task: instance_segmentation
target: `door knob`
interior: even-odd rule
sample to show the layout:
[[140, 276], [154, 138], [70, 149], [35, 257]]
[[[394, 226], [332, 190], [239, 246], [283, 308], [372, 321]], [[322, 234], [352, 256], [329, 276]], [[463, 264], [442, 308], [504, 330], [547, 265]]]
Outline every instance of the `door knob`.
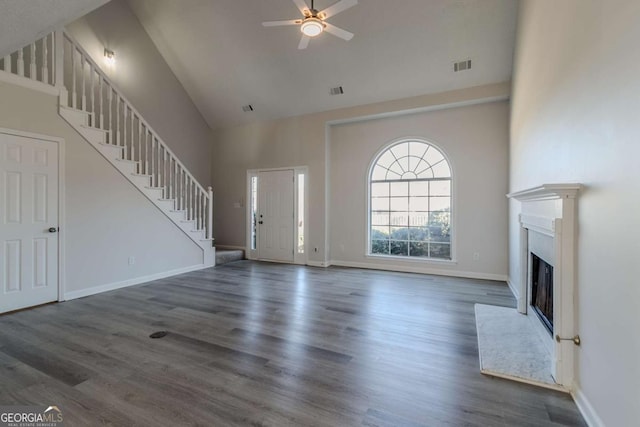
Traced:
[[58, 229], [54, 227], [51, 227], [47, 230], [51, 233], [55, 233], [59, 230]]

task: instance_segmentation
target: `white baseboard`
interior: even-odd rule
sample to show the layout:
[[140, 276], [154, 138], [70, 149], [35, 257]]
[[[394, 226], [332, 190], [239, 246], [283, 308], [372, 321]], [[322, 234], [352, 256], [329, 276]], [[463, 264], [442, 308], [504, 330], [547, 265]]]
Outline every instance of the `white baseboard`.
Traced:
[[65, 292], [64, 297], [64, 301], [67, 301], [93, 295], [127, 287], [173, 276], [193, 271], [209, 268], [209, 266], [203, 265], [196, 265], [188, 267], [173, 270], [135, 278], [119, 282], [112, 283], [75, 291]]
[[578, 388], [571, 394], [579, 410], [586, 422], [589, 427], [605, 427], [605, 425], [601, 418], [598, 416], [595, 410], [582, 391]]
[[306, 265], [313, 267], [319, 267], [323, 268], [330, 267], [331, 265], [331, 263], [329, 263], [321, 261], [314, 261], [308, 260], [306, 263]]
[[331, 261], [328, 265], [357, 268], [381, 270], [414, 273], [439, 275], [442, 276], [466, 278], [483, 280], [506, 281], [508, 279], [506, 275], [491, 274], [485, 273], [454, 270], [446, 270], [434, 268], [418, 266], [409, 266], [382, 264], [340, 261]]
[[516, 300], [520, 299], [519, 298], [519, 291], [513, 283], [512, 284], [511, 278], [507, 278], [506, 283], [507, 281], [508, 286], [513, 294]]

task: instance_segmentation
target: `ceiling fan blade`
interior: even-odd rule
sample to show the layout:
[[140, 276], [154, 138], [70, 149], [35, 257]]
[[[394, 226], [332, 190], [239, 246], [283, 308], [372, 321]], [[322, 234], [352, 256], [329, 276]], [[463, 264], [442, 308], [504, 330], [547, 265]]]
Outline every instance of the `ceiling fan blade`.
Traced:
[[305, 35], [303, 35], [300, 41], [298, 48], [300, 50], [306, 49], [308, 46], [311, 38]]
[[320, 12], [319, 13], [322, 19], [326, 19], [358, 4], [358, 0], [341, 0], [336, 3]]
[[294, 25], [298, 25], [302, 23], [302, 20], [282, 20], [278, 21], [270, 21], [264, 22], [261, 24], [265, 27], [283, 26]]
[[326, 22], [325, 23], [325, 31], [333, 35], [343, 39], [347, 41], [351, 40], [353, 38], [354, 34], [333, 25]]
[[293, 1], [298, 8], [302, 14], [306, 16], [305, 11], [309, 11], [310, 10], [309, 8], [306, 4], [304, 0], [293, 0]]

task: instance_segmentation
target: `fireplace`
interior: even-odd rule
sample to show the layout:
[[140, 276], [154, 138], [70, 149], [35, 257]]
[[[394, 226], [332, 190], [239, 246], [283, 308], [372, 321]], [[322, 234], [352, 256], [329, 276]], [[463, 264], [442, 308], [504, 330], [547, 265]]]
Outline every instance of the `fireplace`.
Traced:
[[553, 266], [548, 263], [534, 253], [531, 253], [531, 307], [540, 319], [550, 334], [553, 335]]
[[534, 331], [540, 338], [539, 342], [551, 354], [550, 371], [557, 384], [570, 388], [574, 386], [576, 345], [572, 338], [578, 335], [575, 322], [576, 261], [577, 233], [577, 195], [582, 186], [578, 184], [545, 184], [509, 194], [509, 197], [520, 202], [520, 206], [514, 204], [513, 209], [519, 209], [519, 220], [520, 230], [515, 235], [519, 258], [515, 263], [518, 273], [510, 278], [510, 285], [516, 297], [518, 311], [529, 318]]

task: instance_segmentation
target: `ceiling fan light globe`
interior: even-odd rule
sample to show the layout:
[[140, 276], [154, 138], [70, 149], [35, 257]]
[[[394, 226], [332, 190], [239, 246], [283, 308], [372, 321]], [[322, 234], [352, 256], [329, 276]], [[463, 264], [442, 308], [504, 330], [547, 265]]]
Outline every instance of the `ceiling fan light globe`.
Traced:
[[315, 37], [321, 34], [324, 30], [324, 25], [320, 19], [314, 18], [308, 18], [301, 24], [301, 32], [305, 35], [309, 37]]

